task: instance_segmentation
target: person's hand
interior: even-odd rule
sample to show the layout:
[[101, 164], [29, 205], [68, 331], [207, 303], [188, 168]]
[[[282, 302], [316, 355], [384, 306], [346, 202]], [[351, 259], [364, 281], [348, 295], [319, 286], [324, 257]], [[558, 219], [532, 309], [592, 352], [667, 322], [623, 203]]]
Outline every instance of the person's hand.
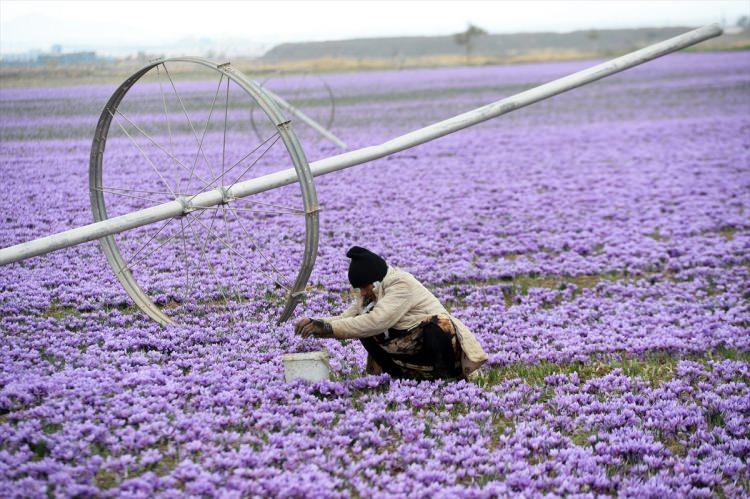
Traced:
[[301, 336], [304, 337], [315, 336], [321, 338], [333, 338], [333, 331], [330, 323], [317, 319], [313, 319], [302, 327]]
[[300, 319], [295, 325], [294, 330], [295, 334], [301, 334], [303, 329], [307, 324], [311, 322], [310, 318], [305, 317], [305, 318]]

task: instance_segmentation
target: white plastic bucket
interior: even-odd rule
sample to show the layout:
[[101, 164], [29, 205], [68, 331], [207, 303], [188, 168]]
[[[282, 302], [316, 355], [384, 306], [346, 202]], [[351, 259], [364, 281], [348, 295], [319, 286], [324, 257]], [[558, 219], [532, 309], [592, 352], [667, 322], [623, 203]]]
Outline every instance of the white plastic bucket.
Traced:
[[322, 350], [313, 352], [290, 354], [283, 355], [283, 359], [285, 375], [285, 380], [288, 382], [298, 379], [302, 379], [310, 381], [317, 381], [328, 380], [330, 376], [329, 355], [327, 350]]

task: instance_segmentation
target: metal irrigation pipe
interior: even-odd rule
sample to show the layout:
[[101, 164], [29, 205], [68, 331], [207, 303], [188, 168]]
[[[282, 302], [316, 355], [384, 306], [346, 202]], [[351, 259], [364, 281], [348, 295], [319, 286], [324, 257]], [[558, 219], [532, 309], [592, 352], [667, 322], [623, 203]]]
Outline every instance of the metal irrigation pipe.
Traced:
[[347, 145], [340, 139], [295, 107], [278, 95], [270, 90], [264, 87], [263, 90], [274, 99], [279, 106], [315, 130], [316, 132], [342, 149], [347, 149]]
[[[564, 92], [595, 81], [722, 34], [722, 28], [717, 24], [711, 24], [658, 43], [484, 106], [397, 137], [379, 145], [367, 147], [316, 161], [309, 165], [313, 176], [318, 176], [374, 160], [421, 144], [516, 110]], [[184, 214], [194, 210], [191, 205], [206, 207], [221, 204], [236, 198], [241, 198], [293, 183], [298, 180], [294, 167], [282, 171], [238, 183], [228, 189], [221, 188], [199, 194], [188, 202], [186, 198], [182, 198], [88, 225], [12, 246], [0, 250], [0, 266], [40, 255]]]

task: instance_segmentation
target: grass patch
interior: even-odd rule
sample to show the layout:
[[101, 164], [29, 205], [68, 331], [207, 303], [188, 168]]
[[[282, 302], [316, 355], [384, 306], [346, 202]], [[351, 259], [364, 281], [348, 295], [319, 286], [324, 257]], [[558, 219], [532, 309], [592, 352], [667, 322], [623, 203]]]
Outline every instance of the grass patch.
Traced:
[[330, 381], [335, 382], [341, 382], [361, 378], [367, 376], [366, 371], [358, 369], [353, 369], [350, 371], [345, 372], [339, 371], [331, 371], [330, 377]]
[[[53, 300], [50, 306], [42, 312], [41, 316], [47, 318], [52, 318], [58, 320], [64, 319], [70, 317], [79, 318], [83, 317], [84, 313], [73, 306], [63, 306], [58, 300]], [[136, 313], [140, 310], [132, 304], [127, 304], [109, 305], [103, 304], [102, 307], [104, 311], [108, 314], [114, 311], [118, 311], [122, 314], [131, 315]]]
[[[165, 455], [168, 445], [166, 441], [161, 441], [151, 448], [159, 450], [162, 454], [162, 458], [158, 462], [144, 466], [136, 470], [128, 472], [122, 477], [117, 473], [101, 468], [98, 471], [94, 477], [95, 485], [101, 490], [105, 490], [110, 489], [118, 485], [122, 479], [133, 478], [140, 476], [148, 472], [152, 472], [161, 477], [165, 476], [172, 472], [179, 465], [180, 460], [177, 454], [171, 455]], [[94, 454], [107, 458], [110, 454], [109, 449], [97, 443], [93, 443], [90, 447]]]
[[108, 447], [98, 442], [93, 442], [95, 443], [90, 444], [89, 449], [93, 455], [97, 455], [103, 458], [108, 457], [111, 453]]
[[729, 241], [731, 241], [734, 237], [735, 233], [737, 232], [737, 228], [733, 227], [729, 227], [719, 230], [719, 234]]
[[592, 437], [596, 437], [598, 433], [580, 429], [574, 433], [570, 437], [572, 442], [577, 446], [581, 447], [585, 447], [591, 445], [591, 442], [588, 440]]
[[45, 424], [44, 424], [42, 429], [44, 434], [50, 435], [59, 432], [62, 428], [62, 424], [56, 423], [47, 423]]
[[48, 308], [42, 312], [41, 316], [47, 318], [62, 319], [70, 316], [77, 317], [81, 317], [82, 313], [74, 307], [70, 306], [64, 306], [57, 300], [53, 300]]
[[750, 362], [750, 352], [744, 352], [725, 347], [724, 345], [720, 345], [713, 350], [707, 352], [702, 356], [708, 361], [713, 361], [730, 360], [735, 361]]
[[65, 358], [57, 356], [53, 354], [49, 353], [43, 348], [43, 349], [39, 351], [41, 359], [47, 362], [54, 367], [59, 371], [64, 369], [66, 363]]
[[137, 307], [131, 304], [119, 304], [114, 306], [110, 305], [104, 305], [103, 307], [105, 312], [108, 314], [112, 312], [117, 311], [122, 314], [127, 315], [131, 315], [136, 313], [140, 310]]
[[707, 419], [708, 427], [710, 431], [717, 427], [724, 427], [725, 425], [724, 416], [722, 412], [718, 410], [712, 410], [707, 413]]
[[169, 474], [176, 468], [180, 461], [177, 454], [171, 456], [167, 455], [163, 456], [159, 462], [152, 466], [148, 467], [144, 472], [152, 470], [156, 475], [161, 477]]
[[657, 227], [653, 232], [645, 234], [646, 236], [655, 240], [656, 241], [664, 241], [669, 240], [669, 238], [660, 234], [660, 229]]
[[576, 362], [568, 364], [559, 364], [543, 361], [536, 364], [517, 363], [508, 366], [488, 369], [485, 373], [481, 373], [477, 382], [480, 386], [493, 386], [508, 380], [519, 378], [527, 384], [535, 386], [541, 386], [545, 384], [545, 378], [552, 375], [569, 375], [577, 372], [582, 382], [588, 379], [605, 375], [615, 368], [616, 362], [608, 363], [600, 362], [588, 363]]
[[497, 439], [497, 437], [506, 433], [513, 433], [515, 430], [515, 422], [513, 419], [505, 417], [499, 414], [495, 413], [492, 416], [492, 420], [493, 438]]
[[[557, 290], [564, 290], [571, 286], [575, 286], [576, 288], [573, 293], [573, 297], [577, 296], [585, 289], [589, 289], [594, 287], [603, 281], [615, 281], [628, 277], [623, 274], [616, 272], [608, 272], [599, 274], [584, 274], [573, 276], [518, 276], [508, 279], [502, 279], [497, 282], [506, 284], [502, 288], [505, 307], [510, 308], [515, 302], [517, 296], [522, 296], [527, 295], [530, 289], [539, 288]], [[555, 304], [548, 304], [551, 306]]]
[[[452, 307], [462, 308], [470, 291], [459, 291], [459, 286], [468, 286], [483, 287], [497, 285], [501, 285], [505, 307], [510, 309], [516, 302], [517, 297], [527, 295], [530, 289], [537, 288], [556, 290], [564, 290], [571, 286], [575, 286], [571, 298], [576, 298], [586, 289], [593, 288], [603, 282], [631, 281], [633, 282], [648, 278], [652, 282], [668, 280], [675, 281], [674, 272], [657, 268], [635, 273], [616, 271], [603, 272], [595, 274], [565, 275], [544, 275], [523, 275], [498, 277], [481, 280], [456, 280], [430, 286], [442, 289], [454, 287], [454, 298], [445, 300], [444, 304], [450, 312]], [[545, 304], [541, 308], [548, 309], [559, 304], [559, 301]]]
[[526, 294], [530, 288], [543, 288], [564, 290], [570, 285], [574, 285], [578, 288], [583, 289], [593, 288], [602, 281], [613, 281], [627, 277], [617, 272], [610, 272], [598, 274], [584, 274], [573, 276], [557, 276], [521, 277], [514, 280], [514, 284], [518, 286], [522, 294]]
[[42, 439], [35, 442], [28, 443], [28, 447], [34, 454], [31, 460], [35, 462], [41, 460], [48, 456], [50, 452], [48, 445], [46, 440]]
[[680, 443], [674, 438], [667, 438], [665, 439], [658, 439], [669, 451], [672, 455], [680, 458], [684, 458], [687, 454], [687, 450], [686, 446]]
[[719, 360], [730, 360], [750, 362], [750, 352], [742, 352], [724, 347], [717, 347], [715, 350], [701, 354], [677, 355], [665, 352], [650, 352], [641, 357], [628, 357], [619, 359], [559, 364], [543, 361], [536, 364], [517, 363], [508, 366], [485, 369], [475, 382], [482, 387], [490, 387], [511, 379], [519, 378], [528, 385], [539, 386], [545, 385], [545, 378], [552, 375], [570, 375], [576, 372], [581, 382], [606, 375], [616, 369], [621, 369], [624, 375], [633, 378], [637, 377], [655, 387], [674, 378], [677, 365], [681, 360], [691, 360], [705, 364], [710, 361]]
[[100, 468], [94, 477], [94, 482], [97, 487], [101, 490], [105, 490], [110, 489], [114, 487], [118, 484], [119, 478], [117, 474], [111, 471]]

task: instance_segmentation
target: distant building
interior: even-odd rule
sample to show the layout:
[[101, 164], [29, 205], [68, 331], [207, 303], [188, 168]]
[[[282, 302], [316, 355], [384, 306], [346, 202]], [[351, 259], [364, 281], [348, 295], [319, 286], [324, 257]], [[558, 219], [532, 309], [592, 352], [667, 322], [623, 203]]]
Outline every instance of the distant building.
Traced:
[[88, 52], [57, 53], [45, 54], [41, 54], [37, 60], [38, 64], [44, 65], [53, 64], [64, 65], [86, 63], [96, 62], [98, 58], [93, 50]]
[[32, 51], [20, 54], [8, 54], [4, 55], [0, 58], [0, 62], [4, 65], [13, 66], [30, 66], [53, 65], [60, 66], [78, 64], [83, 64], [106, 61], [110, 61], [112, 58], [104, 58], [97, 56], [96, 51], [87, 51], [63, 53], [61, 45], [57, 44], [52, 46], [50, 52], [46, 52]]
[[35, 64], [38, 58], [41, 53], [37, 50], [23, 53], [13, 54], [9, 54], [3, 55], [0, 60], [3, 64], [14, 65], [28, 65]]

